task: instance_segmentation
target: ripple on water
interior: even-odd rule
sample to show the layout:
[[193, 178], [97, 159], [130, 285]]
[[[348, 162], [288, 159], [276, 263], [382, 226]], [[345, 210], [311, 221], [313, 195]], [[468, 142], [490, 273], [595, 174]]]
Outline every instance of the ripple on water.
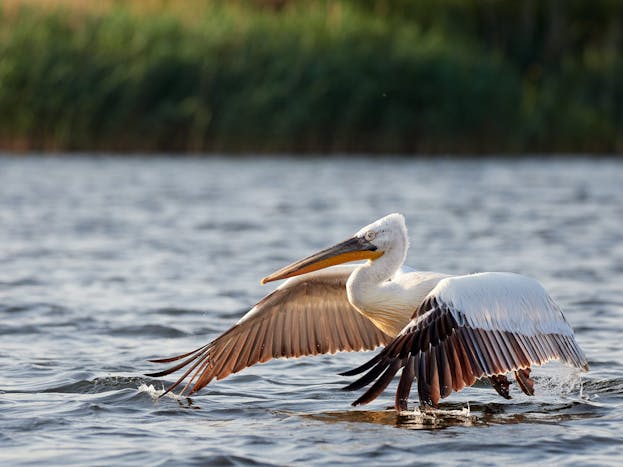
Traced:
[[162, 315], [171, 316], [194, 315], [199, 313], [203, 313], [203, 311], [194, 309], [187, 308], [171, 307], [165, 307], [154, 310], [153, 313]]
[[6, 281], [0, 281], [0, 289], [5, 288], [29, 287], [40, 286], [45, 284], [45, 283], [36, 278], [28, 277], [18, 279]]
[[143, 325], [134, 325], [111, 328], [111, 334], [118, 336], [136, 336], [158, 338], [171, 338], [187, 336], [189, 334], [175, 327], [156, 324], [147, 324]]
[[139, 385], [144, 383], [145, 378], [141, 377], [110, 376], [95, 378], [91, 380], [81, 380], [45, 389], [40, 392], [57, 393], [86, 394], [91, 394], [123, 389], [137, 389]]
[[17, 313], [28, 313], [40, 315], [61, 316], [65, 315], [69, 313], [69, 309], [60, 305], [52, 303], [24, 303], [16, 305], [4, 304], [0, 304], [0, 313], [16, 314]]

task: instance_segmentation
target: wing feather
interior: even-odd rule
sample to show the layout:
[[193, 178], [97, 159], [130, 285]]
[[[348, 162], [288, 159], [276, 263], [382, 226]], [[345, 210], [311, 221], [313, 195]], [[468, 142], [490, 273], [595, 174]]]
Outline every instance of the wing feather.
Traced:
[[322, 313], [315, 322], [315, 332], [318, 337], [319, 353], [324, 354], [329, 353], [331, 349], [330, 349], [328, 336], [330, 335], [327, 325], [326, 320], [326, 315]]
[[[240, 348], [240, 353], [237, 358], [234, 367], [233, 372], [236, 373], [247, 367], [248, 358], [250, 354], [254, 347], [255, 342], [254, 340], [257, 333], [257, 326], [253, 326], [255, 327], [250, 328], [247, 335], [245, 337], [244, 341], [246, 342], [242, 343], [240, 338], [236, 339], [236, 343]], [[288, 352], [289, 348], [284, 351]]]
[[407, 408], [408, 397], [410, 393], [413, 381], [415, 377], [415, 370], [416, 358], [413, 356], [409, 356], [406, 364], [402, 371], [401, 377], [397, 388], [395, 404], [399, 411], [406, 411], [408, 407]]
[[272, 343], [273, 353], [273, 358], [279, 358], [283, 356], [282, 348], [283, 344], [284, 322], [285, 314], [281, 313], [271, 318], [271, 323], [274, 327], [275, 333], [274, 339]]
[[461, 390], [464, 386], [463, 378], [463, 374], [460, 361], [458, 355], [457, 350], [450, 339], [449, 339], [444, 342], [446, 353], [448, 357], [448, 364], [452, 373], [452, 388], [455, 392]]
[[337, 352], [339, 350], [337, 344], [340, 342], [344, 342], [340, 338], [338, 330], [337, 320], [331, 315], [339, 312], [337, 310], [338, 307], [334, 304], [330, 308], [330, 313], [332, 314], [327, 314], [327, 320], [329, 323], [328, 327], [330, 332], [327, 335], [330, 340], [330, 352], [333, 353]]
[[260, 362], [262, 358], [262, 354], [264, 349], [264, 345], [266, 337], [266, 333], [268, 332], [268, 320], [264, 320], [259, 326], [255, 344], [253, 351], [250, 356], [249, 365], [251, 365], [255, 362]]
[[396, 397], [396, 410], [405, 410], [411, 380], [417, 379], [420, 403], [436, 406], [439, 399], [474, 383], [477, 379], [491, 377], [495, 381], [506, 382], [505, 373], [515, 372], [516, 377], [521, 378], [520, 385], [526, 393], [531, 393], [530, 367], [556, 359], [587, 371], [588, 367], [585, 355], [575, 340], [572, 330], [559, 308], [538, 282], [523, 276], [505, 273], [485, 273], [458, 277], [442, 279], [424, 300], [407, 326], [383, 351], [361, 367], [369, 371], [344, 389], [362, 388], [376, 379], [376, 383], [353, 404], [370, 402], [387, 386], [389, 374], [395, 374], [405, 364], [413, 365], [401, 377]]
[[189, 375], [190, 377], [182, 392], [188, 389], [193, 393], [210, 383], [214, 379], [220, 380], [249, 366], [276, 358], [283, 357], [287, 358], [341, 351], [353, 351], [370, 350], [390, 342], [391, 338], [375, 326], [373, 322], [358, 312], [348, 301], [346, 290], [346, 281], [356, 266], [338, 266], [291, 279], [263, 299], [230, 329], [208, 344], [193, 351], [173, 357], [153, 361], [159, 363], [181, 362], [163, 371], [152, 373], [147, 376], [164, 376], [186, 367], [184, 373], [166, 392], [176, 389]]
[[272, 359], [272, 343], [274, 339], [274, 328], [269, 325], [267, 320], [267, 328], [262, 345], [263, 346], [262, 351], [261, 357], [259, 362], [264, 363]]

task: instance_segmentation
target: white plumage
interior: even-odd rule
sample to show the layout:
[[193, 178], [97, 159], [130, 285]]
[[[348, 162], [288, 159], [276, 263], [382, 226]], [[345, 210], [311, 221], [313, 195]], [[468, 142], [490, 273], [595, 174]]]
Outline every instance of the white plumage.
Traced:
[[487, 330], [503, 330], [529, 335], [557, 333], [573, 336], [573, 332], [558, 306], [537, 281], [531, 278], [517, 274], [500, 272], [487, 272], [461, 276], [450, 277], [440, 281], [430, 293], [446, 303], [454, 310], [462, 310], [466, 320], [470, 326]]
[[[487, 377], [500, 396], [509, 397], [506, 373], [513, 372], [520, 387], [526, 394], [533, 394], [533, 382], [530, 378], [530, 367], [555, 359], [586, 370], [588, 365], [561, 310], [538, 282], [531, 278], [509, 273], [483, 273], [459, 276], [417, 271], [403, 265], [409, 244], [404, 217], [399, 214], [391, 214], [359, 230], [352, 238], [283, 268], [263, 279], [263, 283], [281, 279], [291, 278], [263, 299], [227, 331], [210, 343], [186, 354], [152, 361], [163, 363], [181, 360], [176, 366], [150, 376], [163, 376], [188, 366], [184, 374], [170, 387], [170, 391], [191, 375], [184, 389], [199, 390], [214, 379], [220, 379], [254, 364], [276, 358], [373, 349], [379, 345], [386, 345], [385, 349], [362, 366], [343, 374], [352, 375], [367, 372], [345, 389], [355, 390], [374, 383], [354, 404], [367, 403], [379, 395], [399, 370], [403, 369], [396, 396], [396, 410], [405, 410], [412, 382], [417, 379], [420, 403], [436, 406], [439, 399], [474, 383], [478, 379]], [[335, 266], [341, 263], [364, 259], [365, 263], [352, 266]]]

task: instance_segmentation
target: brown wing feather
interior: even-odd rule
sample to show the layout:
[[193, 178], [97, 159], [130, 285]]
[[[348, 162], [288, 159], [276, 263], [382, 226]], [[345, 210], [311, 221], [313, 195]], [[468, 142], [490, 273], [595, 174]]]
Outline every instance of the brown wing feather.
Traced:
[[170, 358], [153, 360], [158, 363], [167, 363], [187, 358], [180, 363], [163, 371], [152, 373], [147, 376], [165, 376], [185, 367], [189, 367], [167, 392], [176, 388], [191, 374], [190, 379], [182, 392], [189, 388], [192, 394], [216, 379], [220, 380], [258, 362], [265, 362], [273, 358], [286, 358], [340, 351], [355, 351], [370, 350], [390, 342], [391, 338], [380, 330], [367, 318], [361, 314], [348, 302], [345, 285], [353, 267], [336, 267], [292, 279], [263, 299], [233, 327], [208, 344], [194, 351]]
[[[450, 393], [472, 385], [477, 379], [488, 377], [498, 392], [503, 395], [507, 393], [506, 373], [514, 372], [522, 390], [528, 394], [533, 394], [533, 383], [529, 378], [530, 366], [543, 364], [551, 360], [560, 360], [569, 365], [584, 369], [588, 367], [585, 357], [572, 336], [553, 333], [549, 334], [523, 335], [519, 333], [500, 330], [488, 330], [471, 327], [461, 312], [438, 300], [428, 298], [419, 308], [410, 324], [379, 354], [373, 358], [374, 365], [365, 364], [360, 366], [368, 372], [344, 389], [355, 390], [377, 381], [353, 405], [365, 404], [376, 398], [388, 384], [391, 376], [395, 375], [404, 364], [411, 365], [401, 378], [396, 396], [396, 411], [405, 410], [411, 380], [417, 379], [420, 404], [436, 406], [440, 398], [447, 397]], [[345, 374], [355, 374], [360, 372], [356, 370]]]

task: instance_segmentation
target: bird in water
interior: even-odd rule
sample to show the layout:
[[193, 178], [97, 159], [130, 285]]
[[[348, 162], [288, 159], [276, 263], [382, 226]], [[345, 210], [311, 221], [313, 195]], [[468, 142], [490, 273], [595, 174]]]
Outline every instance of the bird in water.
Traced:
[[[491, 272], [454, 276], [433, 272], [416, 271], [403, 265], [409, 245], [404, 216], [399, 214], [390, 214], [359, 230], [353, 237], [285, 267], [262, 279], [262, 283], [289, 279], [265, 297], [228, 330], [206, 345], [185, 354], [150, 361], [157, 363], [175, 363], [172, 367], [147, 376], [160, 377], [184, 368], [184, 372], [166, 392], [172, 391], [188, 378], [181, 392], [195, 393], [215, 379], [220, 380], [247, 367], [273, 359], [349, 351], [372, 350], [381, 345], [385, 348], [363, 365], [342, 375], [365, 374], [344, 389], [355, 390], [372, 385], [353, 405], [365, 404], [378, 397], [402, 368], [394, 402], [397, 412], [406, 410], [412, 384], [416, 379], [420, 405], [438, 407], [438, 400], [486, 378], [501, 396], [510, 399], [508, 374], [512, 373], [520, 389], [528, 395], [534, 395], [534, 383], [530, 375], [531, 367], [555, 360], [586, 371], [589, 366], [562, 311], [540, 284], [533, 279], [513, 273]], [[358, 259], [367, 262], [351, 265], [341, 265]]]

